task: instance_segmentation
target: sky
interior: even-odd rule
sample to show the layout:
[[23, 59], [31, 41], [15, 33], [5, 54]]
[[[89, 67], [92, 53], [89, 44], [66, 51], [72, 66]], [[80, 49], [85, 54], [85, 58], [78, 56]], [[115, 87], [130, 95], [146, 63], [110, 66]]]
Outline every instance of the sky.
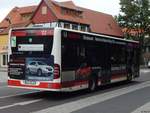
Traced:
[[[119, 2], [119, 0], [72, 0], [75, 4], [75, 5], [86, 8], [101, 12], [113, 15], [114, 16], [119, 14], [120, 7]], [[41, 0], [0, 0], [0, 21], [2, 21], [4, 19], [11, 9], [17, 6], [17, 7], [28, 6], [33, 5], [37, 5], [39, 4]], [[68, 1], [66, 0], [55, 0], [58, 1]]]

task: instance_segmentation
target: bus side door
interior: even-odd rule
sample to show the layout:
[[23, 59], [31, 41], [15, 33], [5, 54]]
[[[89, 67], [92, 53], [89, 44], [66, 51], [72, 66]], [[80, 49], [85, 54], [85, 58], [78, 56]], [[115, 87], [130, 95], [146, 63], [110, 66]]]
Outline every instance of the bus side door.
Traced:
[[101, 82], [102, 84], [106, 84], [110, 83], [111, 79], [111, 65], [110, 54], [111, 56], [110, 48], [111, 46], [110, 45], [106, 43], [107, 44], [102, 45], [105, 47], [103, 48], [101, 53], [103, 53], [102, 56], [101, 61], [102, 69], [101, 78]]

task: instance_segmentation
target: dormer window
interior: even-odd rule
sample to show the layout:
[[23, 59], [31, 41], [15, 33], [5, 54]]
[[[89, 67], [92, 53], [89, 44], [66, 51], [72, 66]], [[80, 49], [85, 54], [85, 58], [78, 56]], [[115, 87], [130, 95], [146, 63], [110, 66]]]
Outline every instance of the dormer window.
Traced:
[[23, 20], [27, 20], [31, 18], [32, 14], [33, 13], [29, 13], [27, 14], [23, 14], [21, 15]]
[[62, 14], [67, 15], [71, 15], [72, 16], [81, 18], [82, 16], [82, 12], [81, 11], [77, 11], [72, 9], [64, 8], [61, 9]]
[[47, 13], [47, 6], [43, 6], [41, 10], [42, 15], [46, 15]]

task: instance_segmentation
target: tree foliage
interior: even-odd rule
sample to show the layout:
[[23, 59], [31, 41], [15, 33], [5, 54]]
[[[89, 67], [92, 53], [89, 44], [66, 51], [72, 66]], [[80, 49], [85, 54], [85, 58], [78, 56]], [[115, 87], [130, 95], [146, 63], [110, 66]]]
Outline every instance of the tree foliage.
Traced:
[[120, 26], [123, 30], [125, 35], [125, 38], [129, 39], [138, 40], [140, 43], [140, 62], [143, 63], [143, 52], [144, 47], [149, 46], [150, 46], [150, 0], [120, 0], [121, 10], [120, 8], [120, 13], [116, 18]]
[[[135, 39], [133, 40], [137, 40], [144, 41], [144, 37], [149, 36], [150, 36], [150, 1], [148, 0], [120, 0], [120, 2], [121, 8], [120, 13], [116, 18], [120, 26], [124, 29], [125, 35], [125, 37], [129, 39], [130, 38]], [[133, 32], [134, 34], [134, 35], [132, 34]]]

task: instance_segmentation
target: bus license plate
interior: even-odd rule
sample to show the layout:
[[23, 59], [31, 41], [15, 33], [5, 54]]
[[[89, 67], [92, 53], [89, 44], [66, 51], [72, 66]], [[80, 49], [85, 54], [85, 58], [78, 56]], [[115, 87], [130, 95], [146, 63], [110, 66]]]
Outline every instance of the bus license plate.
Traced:
[[36, 81], [32, 81], [26, 80], [23, 82], [27, 85], [36, 85]]

